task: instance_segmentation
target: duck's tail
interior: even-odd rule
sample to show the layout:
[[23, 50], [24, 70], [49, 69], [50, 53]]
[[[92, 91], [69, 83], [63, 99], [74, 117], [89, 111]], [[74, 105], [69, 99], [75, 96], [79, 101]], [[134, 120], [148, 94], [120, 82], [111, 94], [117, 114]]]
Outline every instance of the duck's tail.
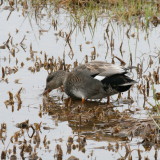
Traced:
[[109, 86], [113, 87], [111, 88], [117, 91], [118, 92], [124, 92], [130, 89], [130, 87], [136, 83], [138, 83], [134, 80], [133, 80], [129, 77], [124, 74], [118, 74], [110, 77], [108, 77], [103, 80], [102, 79], [103, 86], [104, 84], [104, 89], [107, 90], [108, 86]]

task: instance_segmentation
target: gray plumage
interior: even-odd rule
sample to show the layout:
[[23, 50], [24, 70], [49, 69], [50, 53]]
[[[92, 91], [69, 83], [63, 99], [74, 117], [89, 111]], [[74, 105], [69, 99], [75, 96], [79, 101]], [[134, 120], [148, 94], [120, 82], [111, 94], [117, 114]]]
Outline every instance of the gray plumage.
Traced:
[[47, 77], [45, 92], [50, 91], [59, 87], [63, 85], [65, 93], [71, 97], [75, 97], [85, 99], [100, 99], [121, 92], [127, 91], [132, 85], [136, 83], [137, 82], [133, 80], [126, 75], [127, 72], [128, 74], [128, 69], [121, 66], [115, 65], [100, 61], [95, 61], [93, 62], [87, 63], [79, 66], [75, 68], [72, 72], [66, 72], [62, 70], [53, 73]]

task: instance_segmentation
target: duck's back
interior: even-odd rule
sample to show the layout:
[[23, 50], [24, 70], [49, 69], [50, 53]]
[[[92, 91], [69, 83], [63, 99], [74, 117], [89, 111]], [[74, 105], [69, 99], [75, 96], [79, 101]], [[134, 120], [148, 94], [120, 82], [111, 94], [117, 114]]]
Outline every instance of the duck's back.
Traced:
[[115, 74], [119, 74], [126, 73], [127, 71], [127, 69], [121, 66], [115, 65], [116, 64], [111, 64], [106, 62], [100, 61], [92, 61], [94, 62], [87, 63], [80, 65], [75, 68], [74, 67], [74, 71], [86, 72], [85, 73], [92, 76], [93, 75], [106, 76], [110, 76]]

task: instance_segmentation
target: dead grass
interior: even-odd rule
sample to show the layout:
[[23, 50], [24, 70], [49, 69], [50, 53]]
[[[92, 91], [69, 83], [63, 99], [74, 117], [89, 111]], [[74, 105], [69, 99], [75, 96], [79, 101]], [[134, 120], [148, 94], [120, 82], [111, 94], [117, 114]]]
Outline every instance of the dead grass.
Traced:
[[33, 7], [37, 8], [35, 9], [41, 8], [47, 6], [54, 6], [54, 10], [58, 10], [62, 8], [70, 12], [71, 16], [73, 17], [77, 24], [78, 24], [85, 19], [89, 22], [96, 21], [98, 17], [104, 16], [112, 19], [118, 21], [123, 22], [129, 24], [140, 25], [148, 27], [150, 23], [151, 22], [154, 26], [158, 25], [160, 20], [159, 20], [158, 16], [160, 15], [160, 6], [158, 2], [159, 1], [149, 1], [143, 0], [139, 1], [133, 0], [58, 0], [54, 1], [50, 0], [44, 1], [37, 0], [33, 0], [31, 3]]

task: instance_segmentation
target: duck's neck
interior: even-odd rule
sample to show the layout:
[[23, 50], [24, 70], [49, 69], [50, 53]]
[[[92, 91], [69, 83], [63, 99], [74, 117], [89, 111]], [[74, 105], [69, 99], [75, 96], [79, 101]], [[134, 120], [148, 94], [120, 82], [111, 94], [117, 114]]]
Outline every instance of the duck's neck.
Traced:
[[68, 73], [70, 73], [62, 70], [61, 70], [60, 78], [62, 86], [63, 84], [64, 86]]

